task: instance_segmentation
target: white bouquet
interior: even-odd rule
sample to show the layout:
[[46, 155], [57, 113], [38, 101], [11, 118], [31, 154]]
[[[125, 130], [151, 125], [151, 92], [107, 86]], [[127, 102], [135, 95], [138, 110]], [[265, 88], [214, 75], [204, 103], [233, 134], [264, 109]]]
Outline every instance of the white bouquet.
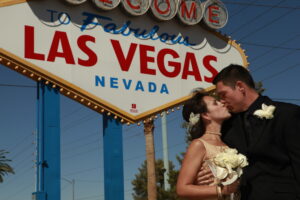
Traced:
[[[243, 172], [242, 168], [243, 168], [248, 165], [247, 157], [242, 154], [239, 154], [237, 150], [235, 149], [229, 148], [225, 148], [224, 151], [218, 154], [213, 158], [211, 160], [207, 160], [207, 163], [213, 174], [217, 180], [217, 184], [228, 185], [232, 183], [238, 179], [242, 174]], [[235, 195], [231, 193], [230, 198], [231, 200], [235, 199]]]
[[235, 149], [229, 148], [225, 148], [224, 151], [218, 154], [213, 158], [212, 159], [207, 161], [208, 165], [211, 170], [213, 174], [217, 179], [221, 183], [224, 185], [228, 185], [232, 183], [238, 179], [242, 174], [243, 173], [242, 168], [243, 168], [248, 165], [247, 158], [243, 154], [239, 154], [237, 150]]

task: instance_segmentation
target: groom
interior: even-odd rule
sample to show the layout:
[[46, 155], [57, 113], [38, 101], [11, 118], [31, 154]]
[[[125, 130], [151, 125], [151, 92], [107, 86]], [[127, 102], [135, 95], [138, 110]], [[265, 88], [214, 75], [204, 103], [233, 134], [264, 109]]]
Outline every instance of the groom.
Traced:
[[[256, 92], [254, 82], [250, 74], [246, 68], [238, 65], [229, 65], [220, 72], [215, 78], [213, 82], [216, 86], [216, 90], [221, 100], [233, 114], [232, 118], [225, 123], [222, 130], [223, 136], [223, 141], [232, 148], [236, 148], [241, 153], [247, 156], [249, 162], [249, 166], [245, 168], [241, 181], [242, 200], [300, 200], [300, 107], [296, 105], [280, 102], [276, 102], [265, 96], [261, 96]], [[263, 104], [267, 106], [262, 110]]]

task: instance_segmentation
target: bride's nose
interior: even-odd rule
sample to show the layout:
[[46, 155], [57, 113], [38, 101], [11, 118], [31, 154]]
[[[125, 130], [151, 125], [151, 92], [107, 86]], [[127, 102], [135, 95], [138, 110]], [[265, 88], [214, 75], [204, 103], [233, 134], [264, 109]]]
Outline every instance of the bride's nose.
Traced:
[[221, 99], [219, 102], [224, 106], [226, 106], [226, 102], [225, 101]]
[[217, 101], [219, 105], [224, 106], [224, 103], [220, 101]]
[[220, 103], [222, 107], [226, 107], [226, 106], [225, 102], [220, 101]]

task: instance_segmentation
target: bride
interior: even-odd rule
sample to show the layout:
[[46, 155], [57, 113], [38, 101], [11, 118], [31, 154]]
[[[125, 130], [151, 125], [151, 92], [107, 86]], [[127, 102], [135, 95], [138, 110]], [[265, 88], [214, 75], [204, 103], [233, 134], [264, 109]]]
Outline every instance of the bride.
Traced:
[[196, 92], [192, 98], [186, 102], [183, 108], [183, 117], [189, 124], [189, 132], [193, 140], [188, 148], [184, 158], [177, 182], [176, 190], [179, 197], [182, 197], [186, 199], [203, 200], [210, 200], [229, 199], [230, 194], [237, 192], [239, 184], [237, 180], [231, 184], [225, 186], [218, 184], [216, 178], [212, 177], [211, 183], [207, 183], [206, 185], [197, 185], [196, 182], [197, 173], [203, 169], [209, 171], [210, 169], [206, 161], [208, 161], [228, 147], [221, 141], [221, 127], [224, 120], [230, 118], [230, 114], [225, 106], [214, 98], [202, 92]]

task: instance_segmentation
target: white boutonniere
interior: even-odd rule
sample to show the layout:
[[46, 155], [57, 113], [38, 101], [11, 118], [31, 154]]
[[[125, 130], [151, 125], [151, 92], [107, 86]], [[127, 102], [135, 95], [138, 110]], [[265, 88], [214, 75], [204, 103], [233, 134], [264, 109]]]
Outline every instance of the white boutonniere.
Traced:
[[273, 114], [275, 110], [276, 107], [272, 105], [268, 106], [266, 104], [262, 104], [262, 109], [258, 110], [255, 111], [254, 114], [255, 115], [260, 118], [262, 119], [264, 118], [268, 119], [272, 119], [274, 117]]
[[198, 122], [200, 118], [200, 114], [194, 114], [193, 111], [190, 115], [189, 120], [189, 125], [192, 126], [194, 126], [197, 122], [198, 124]]

